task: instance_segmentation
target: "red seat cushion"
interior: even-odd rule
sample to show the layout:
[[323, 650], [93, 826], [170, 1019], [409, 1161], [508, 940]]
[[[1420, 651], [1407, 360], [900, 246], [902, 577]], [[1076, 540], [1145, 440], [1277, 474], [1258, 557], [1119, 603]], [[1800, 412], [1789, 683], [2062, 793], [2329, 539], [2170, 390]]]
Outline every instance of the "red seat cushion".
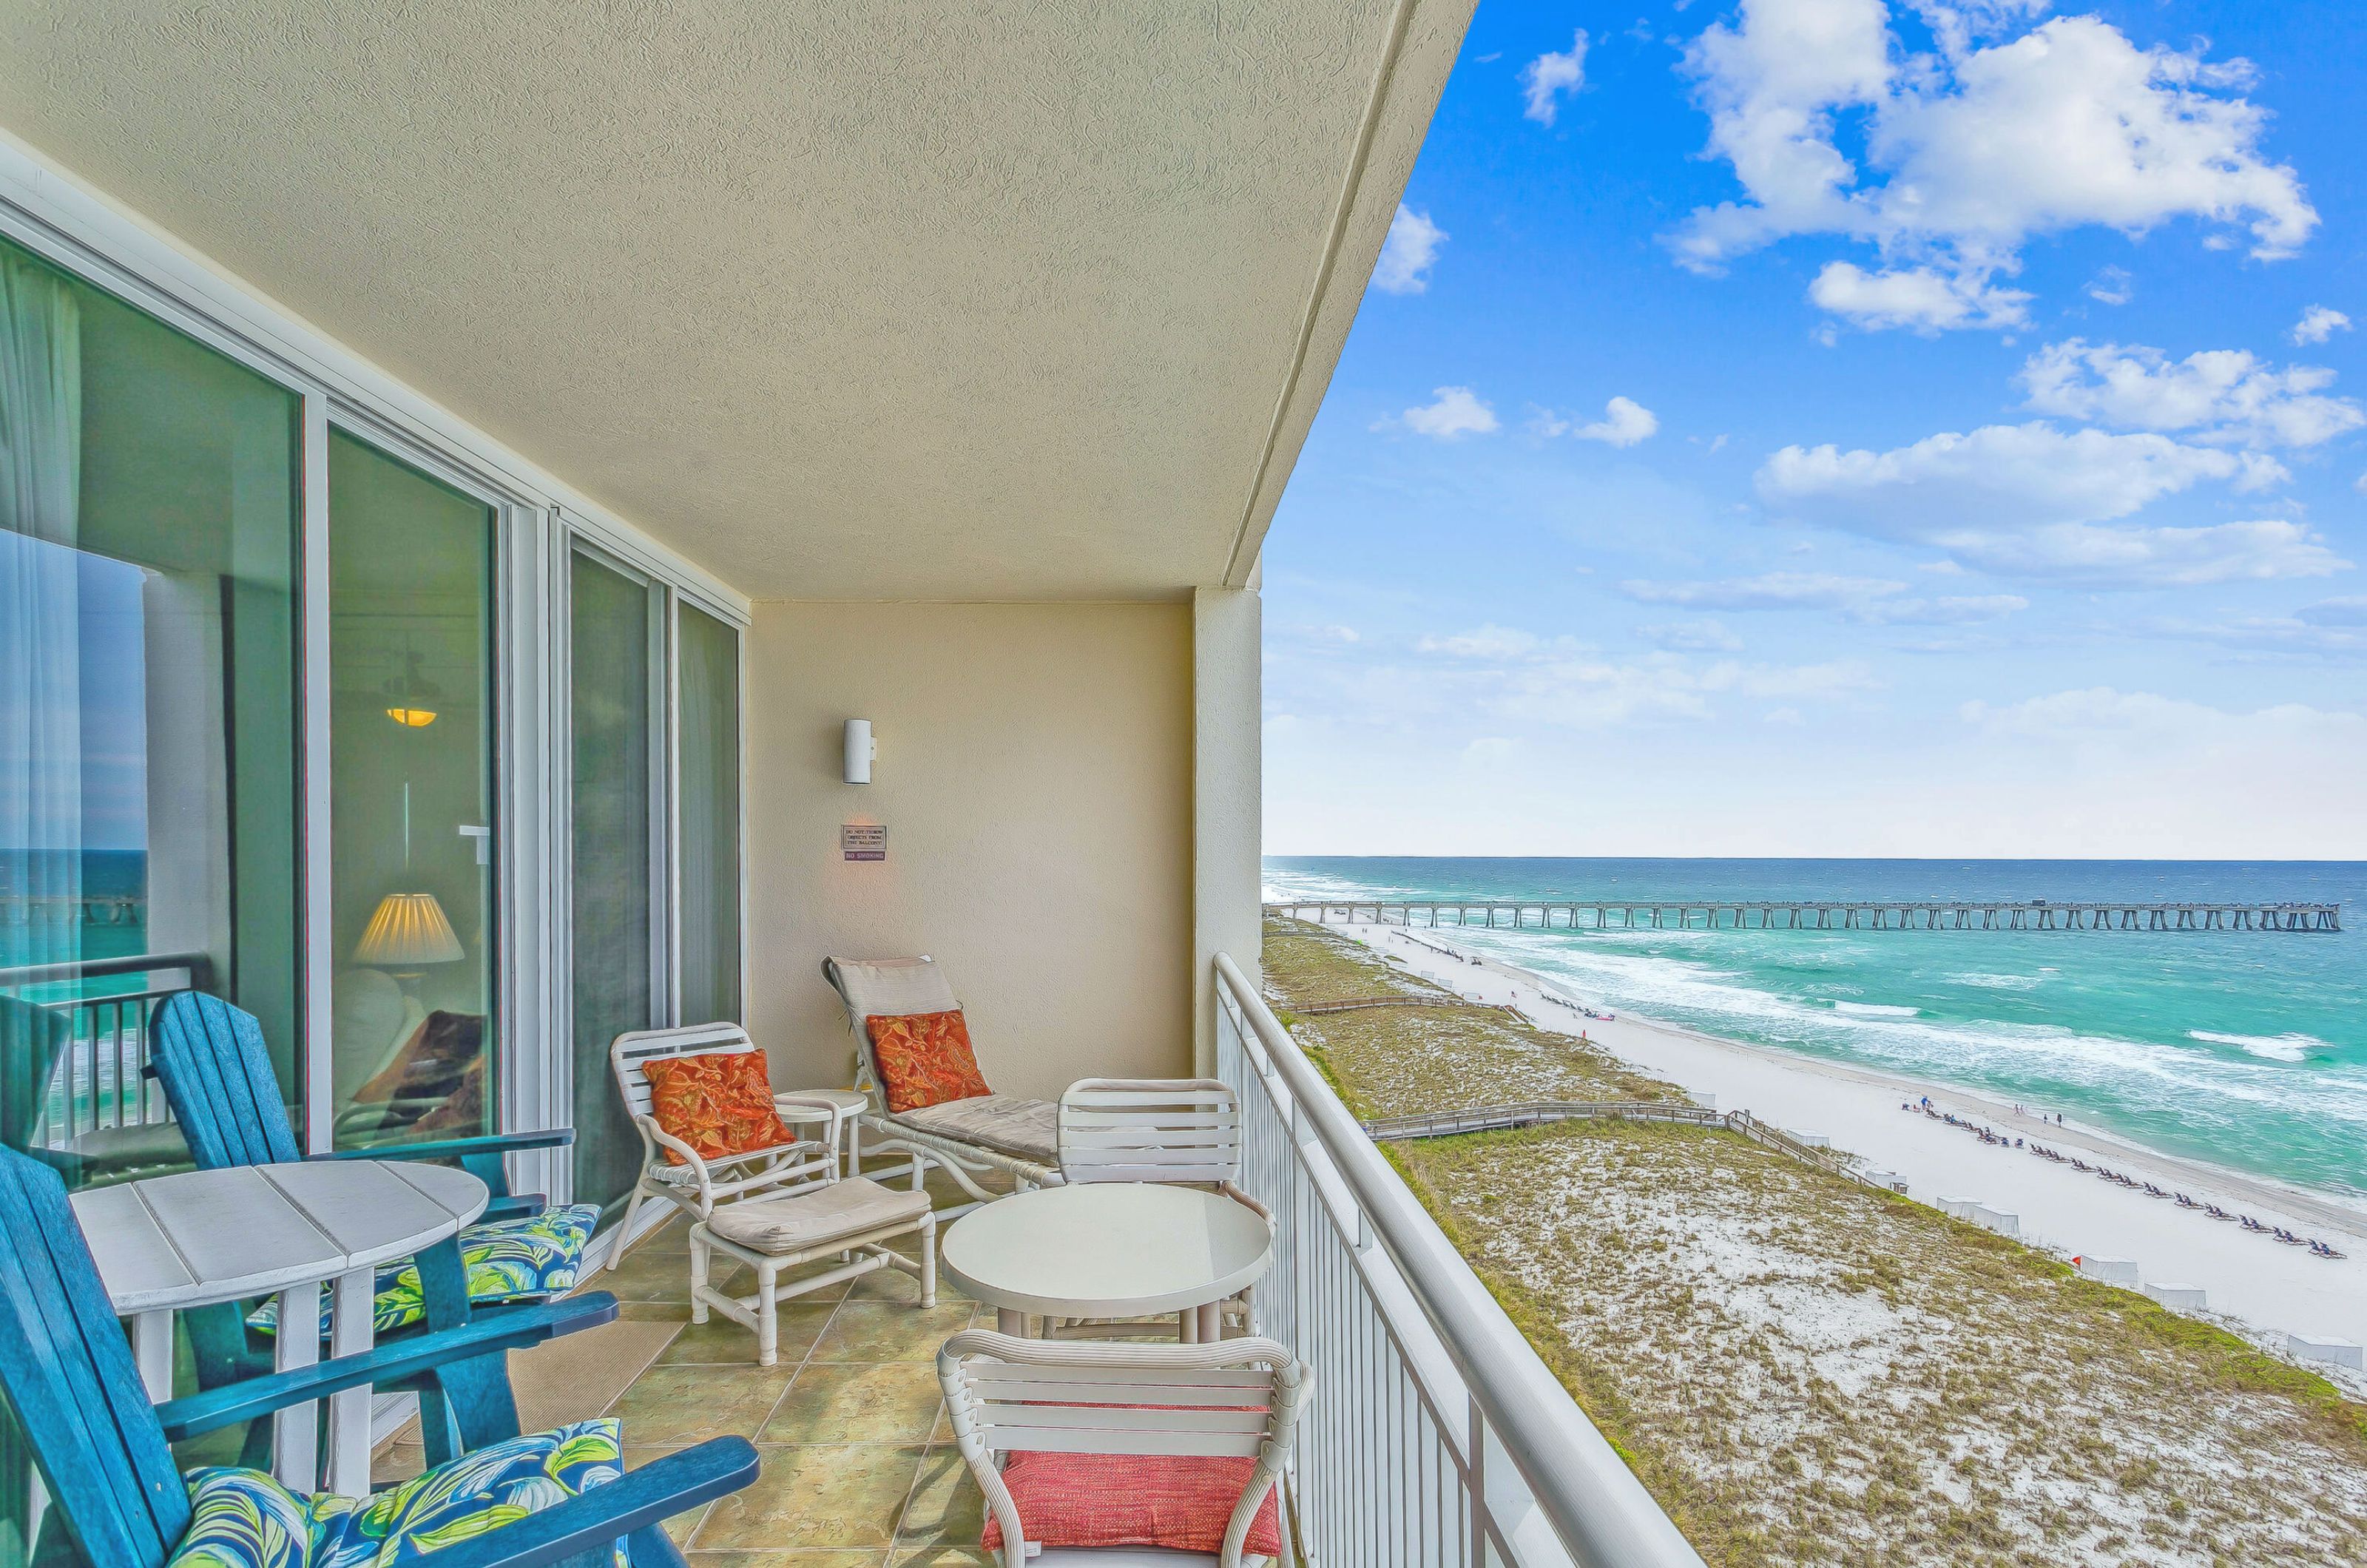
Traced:
[[897, 1113], [991, 1093], [977, 1065], [962, 1012], [957, 1010], [900, 1016], [872, 1015], [866, 1021], [875, 1061], [890, 1111]]
[[[1255, 1469], [1251, 1458], [1146, 1456], [1020, 1452], [1011, 1455], [1002, 1474], [1030, 1539], [1050, 1548], [1153, 1547], [1207, 1553], [1220, 1552], [1229, 1518]], [[1277, 1498], [1270, 1488], [1255, 1515], [1244, 1545], [1245, 1554], [1279, 1556], [1281, 1548]], [[990, 1509], [981, 1541], [986, 1551], [998, 1551], [1003, 1542], [999, 1523]]]
[[[641, 1067], [652, 1089], [651, 1114], [662, 1129], [708, 1160], [781, 1146], [795, 1140], [774, 1106], [764, 1054], [752, 1051], [729, 1054], [713, 1054], [645, 1062]], [[669, 1164], [686, 1164], [674, 1149], [665, 1149]]]

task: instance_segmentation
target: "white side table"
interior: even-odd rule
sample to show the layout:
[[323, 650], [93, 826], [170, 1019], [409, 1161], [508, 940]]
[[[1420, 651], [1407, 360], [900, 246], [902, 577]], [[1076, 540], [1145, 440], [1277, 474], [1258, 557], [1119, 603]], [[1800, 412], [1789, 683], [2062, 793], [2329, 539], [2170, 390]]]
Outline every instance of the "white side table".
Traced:
[[832, 1109], [826, 1111], [813, 1104], [786, 1101], [776, 1095], [775, 1107], [784, 1122], [793, 1125], [816, 1124], [835, 1121], [839, 1127], [846, 1176], [861, 1175], [859, 1143], [860, 1134], [858, 1116], [870, 1106], [868, 1097], [860, 1090], [841, 1089], [787, 1090], [807, 1100], [827, 1100]]
[[[74, 1193], [72, 1203], [116, 1313], [131, 1317], [133, 1353], [152, 1401], [171, 1397], [174, 1312], [270, 1294], [278, 1300], [274, 1366], [280, 1371], [309, 1365], [319, 1359], [320, 1291], [333, 1280], [331, 1355], [365, 1353], [372, 1347], [375, 1274], [378, 1265], [412, 1255], [459, 1232], [481, 1214], [490, 1198], [484, 1182], [463, 1170], [407, 1161], [340, 1160], [232, 1168], [181, 1173]], [[367, 1385], [330, 1396], [328, 1490], [350, 1497], [369, 1494], [371, 1391]], [[275, 1415], [275, 1474], [300, 1496], [318, 1488], [313, 1408], [309, 1401]]]
[[1217, 1337], [1216, 1305], [1261, 1277], [1272, 1263], [1272, 1234], [1265, 1217], [1225, 1195], [1179, 1186], [1116, 1182], [1039, 1189], [1005, 1197], [969, 1211], [944, 1233], [939, 1256], [944, 1271], [967, 1292], [997, 1308], [1002, 1332], [1023, 1335], [1028, 1314], [1075, 1317], [1141, 1317], [1176, 1314], [1186, 1343]]

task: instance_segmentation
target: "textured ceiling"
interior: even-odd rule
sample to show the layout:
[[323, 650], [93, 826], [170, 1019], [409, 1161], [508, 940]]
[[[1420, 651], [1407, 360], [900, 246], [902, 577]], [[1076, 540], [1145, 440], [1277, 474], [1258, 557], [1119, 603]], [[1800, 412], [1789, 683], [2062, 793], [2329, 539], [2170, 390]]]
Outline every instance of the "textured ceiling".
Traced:
[[1468, 17], [1472, 0], [1364, 0], [1004, 4], [437, 0], [366, 6], [341, 0], [16, 0], [0, 9], [0, 124], [335, 338], [756, 597], [1149, 597], [1243, 577], [1330, 372]]

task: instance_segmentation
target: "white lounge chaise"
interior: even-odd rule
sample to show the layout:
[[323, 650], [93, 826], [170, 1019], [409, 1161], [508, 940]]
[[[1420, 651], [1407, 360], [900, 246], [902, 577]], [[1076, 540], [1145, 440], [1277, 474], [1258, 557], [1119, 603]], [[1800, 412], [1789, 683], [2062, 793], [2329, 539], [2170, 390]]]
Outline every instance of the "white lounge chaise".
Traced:
[[874, 1135], [864, 1142], [866, 1153], [908, 1155], [912, 1162], [912, 1182], [917, 1189], [928, 1166], [942, 1168], [974, 1201], [939, 1211], [943, 1220], [998, 1197], [976, 1179], [985, 1172], [1008, 1174], [1019, 1189], [1060, 1185], [1059, 1110], [1053, 1102], [992, 1093], [898, 1113], [890, 1111], [873, 1054], [868, 1021], [872, 1017], [897, 1017], [956, 1010], [961, 1006], [939, 966], [927, 956], [876, 960], [825, 958], [822, 972], [844, 1001], [856, 1043], [856, 1088], [869, 1097], [872, 1108], [860, 1120]]

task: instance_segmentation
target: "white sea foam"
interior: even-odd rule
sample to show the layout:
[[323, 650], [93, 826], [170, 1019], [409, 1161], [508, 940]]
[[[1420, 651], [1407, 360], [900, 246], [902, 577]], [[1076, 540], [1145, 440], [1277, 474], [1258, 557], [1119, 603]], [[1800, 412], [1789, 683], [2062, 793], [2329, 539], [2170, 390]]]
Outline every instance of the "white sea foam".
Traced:
[[2327, 1043], [2305, 1033], [2291, 1032], [2275, 1036], [2255, 1036], [2190, 1029], [2189, 1037], [2204, 1043], [2235, 1046], [2253, 1055], [2271, 1060], [2295, 1062], [2305, 1060], [2312, 1049], [2325, 1049]]
[[1910, 1018], [1920, 1016], [1920, 1009], [1909, 1006], [1860, 1003], [1836, 999], [1830, 1004], [1834, 1011], [1852, 1016], [1880, 1018]]
[[1999, 973], [1968, 972], [1951, 975], [1945, 977], [1952, 983], [1988, 989], [2023, 990], [2033, 989], [2044, 983], [2038, 976]]

